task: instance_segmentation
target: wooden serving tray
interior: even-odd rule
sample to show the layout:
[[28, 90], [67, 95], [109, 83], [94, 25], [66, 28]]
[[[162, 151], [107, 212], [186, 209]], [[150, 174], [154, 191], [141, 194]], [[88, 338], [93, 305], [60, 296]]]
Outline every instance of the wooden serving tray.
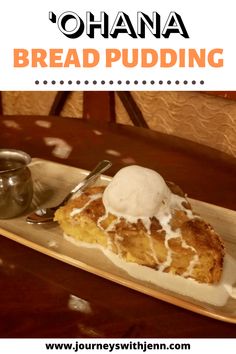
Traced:
[[[133, 278], [123, 270], [115, 266], [100, 250], [78, 247], [67, 241], [63, 237], [62, 232], [57, 224], [39, 225], [30, 225], [25, 222], [25, 215], [9, 220], [0, 220], [0, 234], [19, 243], [74, 266], [148, 295], [192, 311], [203, 315], [227, 322], [236, 323], [236, 299], [230, 298], [224, 306], [218, 307], [194, 300], [193, 298], [169, 291], [150, 283]], [[44, 206], [55, 205], [83, 178], [88, 174], [88, 171], [40, 159], [33, 159], [31, 166], [30, 165], [34, 182], [34, 197], [31, 210], [35, 209], [37, 205]], [[200, 201], [189, 199], [192, 204], [194, 210], [198, 213], [216, 229], [223, 237], [227, 252], [236, 259], [236, 212]], [[112, 178], [103, 175], [98, 182], [98, 184], [107, 184]], [[231, 270], [236, 273], [236, 268]]]

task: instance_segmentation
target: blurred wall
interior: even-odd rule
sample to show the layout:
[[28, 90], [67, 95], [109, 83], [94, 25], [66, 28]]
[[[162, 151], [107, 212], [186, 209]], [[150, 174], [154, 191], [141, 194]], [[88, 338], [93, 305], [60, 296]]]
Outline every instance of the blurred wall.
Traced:
[[[55, 91], [6, 91], [2, 93], [2, 100], [3, 110], [4, 114], [9, 115], [48, 115], [49, 112], [57, 92]], [[73, 92], [66, 103], [62, 113], [62, 115], [70, 117], [75, 117], [77, 118], [82, 117], [83, 107], [83, 92]]]
[[[204, 144], [225, 152], [236, 157], [236, 100], [232, 100], [204, 93], [196, 92], [131, 92], [151, 129], [185, 138], [196, 142]], [[129, 118], [120, 101], [116, 100], [116, 108], [118, 121], [126, 124], [130, 124]]]

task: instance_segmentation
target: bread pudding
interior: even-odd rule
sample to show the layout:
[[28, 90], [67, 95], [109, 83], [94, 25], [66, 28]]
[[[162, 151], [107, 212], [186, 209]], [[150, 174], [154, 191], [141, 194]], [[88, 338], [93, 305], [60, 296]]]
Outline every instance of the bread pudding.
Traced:
[[88, 188], [78, 196], [56, 211], [55, 217], [65, 234], [79, 241], [102, 246], [120, 257], [126, 262], [131, 262], [163, 272], [174, 274], [187, 278], [191, 278], [201, 283], [215, 284], [219, 282], [222, 273], [224, 254], [224, 247], [221, 239], [210, 225], [192, 211], [191, 206], [181, 189], [173, 183], [165, 182], [160, 175], [154, 171], [138, 166], [129, 166], [119, 171], [108, 186], [96, 186]]

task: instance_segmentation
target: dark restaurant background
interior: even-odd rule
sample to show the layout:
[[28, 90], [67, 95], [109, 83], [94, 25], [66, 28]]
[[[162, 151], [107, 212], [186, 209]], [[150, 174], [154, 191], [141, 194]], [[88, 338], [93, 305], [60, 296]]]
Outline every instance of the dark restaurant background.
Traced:
[[[188, 139], [214, 148], [227, 153], [232, 156], [236, 157], [236, 91], [227, 92], [161, 91], [131, 91], [129, 94], [139, 109], [147, 125], [150, 129]], [[133, 124], [127, 109], [124, 104], [128, 101], [121, 100], [120, 92], [98, 92], [94, 91], [84, 92], [68, 92], [61, 108], [60, 115], [66, 117], [90, 119], [91, 115], [93, 120], [113, 120], [119, 123], [129, 125]], [[54, 91], [33, 91], [29, 92], [23, 91], [6, 91], [1, 93], [2, 99], [2, 110], [5, 115], [48, 115], [56, 98], [58, 92]]]

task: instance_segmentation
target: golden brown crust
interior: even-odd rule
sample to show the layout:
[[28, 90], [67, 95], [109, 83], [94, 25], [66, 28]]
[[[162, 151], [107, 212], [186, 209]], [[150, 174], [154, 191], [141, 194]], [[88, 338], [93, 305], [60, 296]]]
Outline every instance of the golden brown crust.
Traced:
[[[195, 279], [200, 282], [211, 283], [217, 283], [220, 279], [223, 265], [224, 247], [220, 238], [215, 232], [211, 226], [198, 217], [190, 219], [184, 210], [175, 210], [171, 217], [170, 226], [173, 231], [180, 230], [180, 236], [171, 238], [167, 241], [166, 231], [162, 229], [160, 222], [156, 217], [150, 218], [151, 225], [149, 234], [140, 218], [136, 223], [131, 223], [123, 218], [117, 219], [117, 217], [111, 214], [105, 215], [105, 209], [101, 199], [105, 186], [89, 188], [77, 198], [70, 201], [56, 212], [55, 218], [59, 223], [65, 233], [85, 242], [97, 243], [110, 248], [114, 253], [118, 254], [125, 260], [129, 262], [133, 262], [157, 269]], [[183, 192], [173, 184], [168, 184], [170, 189], [183, 197]], [[71, 213], [75, 209], [80, 209], [80, 212], [72, 216]], [[185, 209], [192, 208], [186, 199]], [[95, 196], [98, 198], [91, 201], [91, 196]], [[171, 257], [171, 262], [167, 263], [168, 257]]]

